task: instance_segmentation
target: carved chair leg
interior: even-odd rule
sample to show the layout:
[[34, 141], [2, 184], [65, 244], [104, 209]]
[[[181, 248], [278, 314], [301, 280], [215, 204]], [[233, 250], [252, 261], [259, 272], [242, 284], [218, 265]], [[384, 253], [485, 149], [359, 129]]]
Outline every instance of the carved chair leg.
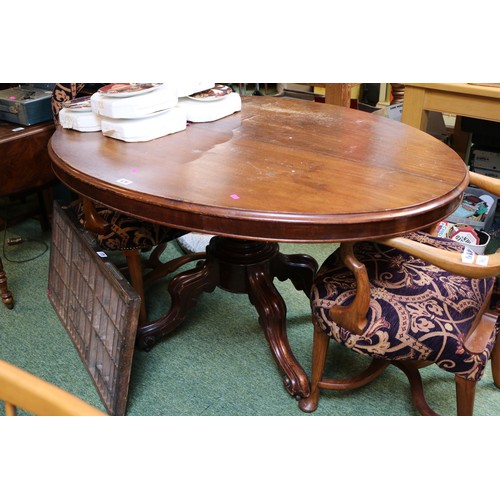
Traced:
[[456, 375], [455, 378], [456, 387], [457, 409], [457, 416], [472, 416], [473, 414], [474, 403], [476, 383], [475, 381], [470, 381]]
[[141, 304], [139, 318], [139, 323], [142, 324], [147, 321], [147, 317], [142, 270], [142, 263], [139, 250], [124, 250], [123, 253], [126, 258], [128, 269], [130, 276], [130, 281], [132, 286], [139, 295], [141, 299]]
[[419, 370], [419, 367], [427, 366], [425, 363], [420, 366], [418, 362], [406, 361], [395, 361], [391, 363], [404, 372], [407, 377], [410, 384], [410, 389], [413, 403], [422, 416], [436, 416], [438, 415], [428, 404], [425, 398], [423, 383]]
[[319, 395], [320, 390], [319, 386], [324, 370], [330, 337], [328, 336], [319, 329], [314, 322], [313, 352], [312, 361], [311, 388], [309, 397], [299, 400], [299, 408], [305, 412], [311, 412], [315, 411], [318, 405]]
[[13, 298], [12, 294], [8, 288], [7, 283], [7, 279], [6, 274], [3, 268], [3, 264], [0, 258], [0, 296], [3, 302], [7, 308], [12, 309], [14, 305]]
[[490, 360], [493, 379], [494, 383], [497, 388], [500, 388], [500, 334], [499, 334], [492, 351]]

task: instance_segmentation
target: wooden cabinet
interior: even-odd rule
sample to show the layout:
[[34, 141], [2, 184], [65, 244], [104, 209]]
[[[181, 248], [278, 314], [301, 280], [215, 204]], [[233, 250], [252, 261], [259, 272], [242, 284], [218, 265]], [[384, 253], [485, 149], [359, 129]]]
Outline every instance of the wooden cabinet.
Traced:
[[52, 121], [30, 126], [21, 126], [10, 122], [0, 121], [0, 196], [8, 196], [38, 192], [42, 211], [42, 227], [48, 230], [48, 215], [51, 203], [50, 188], [57, 180], [51, 166], [51, 162], [47, 150], [48, 142], [54, 131], [55, 127]]

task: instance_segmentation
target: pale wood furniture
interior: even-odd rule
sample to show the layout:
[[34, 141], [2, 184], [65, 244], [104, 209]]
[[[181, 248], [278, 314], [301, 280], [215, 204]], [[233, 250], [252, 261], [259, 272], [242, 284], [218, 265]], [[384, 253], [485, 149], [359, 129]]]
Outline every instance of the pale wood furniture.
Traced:
[[463, 116], [494, 121], [500, 121], [500, 87], [488, 85], [461, 83], [405, 83], [404, 102], [402, 117], [402, 122], [423, 130], [427, 127], [428, 112], [433, 111], [453, 114]]
[[98, 409], [66, 391], [27, 372], [3, 360], [0, 360], [0, 400], [4, 401], [6, 416], [16, 416], [17, 408], [21, 408], [32, 414], [39, 416], [106, 416], [106, 414]]
[[[323, 88], [325, 89], [325, 103], [349, 107], [351, 106], [351, 97], [352, 89], [360, 85], [359, 83], [308, 83], [307, 85]], [[395, 104], [403, 102], [404, 96], [405, 84], [391, 83], [392, 97], [391, 104]]]
[[454, 128], [452, 145], [462, 157], [465, 157], [468, 139], [468, 133], [461, 131], [460, 120], [461, 116], [500, 122], [500, 84], [443, 83], [404, 83], [404, 103], [402, 113], [402, 122], [425, 131], [427, 127], [429, 111], [453, 114], [458, 117]]
[[313, 83], [305, 84], [326, 89], [325, 90], [325, 104], [331, 104], [338, 105], [346, 107], [350, 107], [351, 101], [351, 92], [353, 88], [359, 85], [359, 83]]
[[242, 111], [215, 122], [190, 124], [185, 131], [145, 143], [124, 143], [96, 133], [80, 133], [69, 130], [57, 130], [48, 145], [56, 175], [76, 192], [118, 210], [173, 227], [215, 235], [207, 249], [207, 259], [202, 265], [178, 275], [170, 281], [171, 310], [156, 322], [138, 327], [137, 346], [147, 349], [172, 332], [191, 312], [201, 294], [219, 287], [230, 292], [247, 294], [258, 313], [261, 324], [277, 363], [283, 372], [285, 388], [298, 399], [310, 393], [308, 377], [293, 354], [286, 335], [286, 305], [273, 283], [274, 278], [292, 280], [296, 288], [308, 294], [317, 265], [313, 258], [303, 255], [287, 256], [280, 253], [278, 242], [333, 242], [392, 237], [435, 224], [455, 210], [468, 183], [468, 170], [457, 154], [444, 144], [401, 123], [357, 110], [294, 99], [243, 96]]

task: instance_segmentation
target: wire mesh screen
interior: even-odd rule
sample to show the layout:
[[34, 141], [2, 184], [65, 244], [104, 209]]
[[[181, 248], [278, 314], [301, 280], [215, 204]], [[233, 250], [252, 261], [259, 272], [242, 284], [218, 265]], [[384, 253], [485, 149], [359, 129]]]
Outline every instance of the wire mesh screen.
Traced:
[[75, 346], [95, 385], [105, 406], [111, 415], [125, 415], [127, 400], [134, 346], [139, 314], [140, 298], [116, 267], [98, 248], [95, 243], [71, 216], [71, 212], [63, 208], [55, 201], [53, 215], [51, 251], [49, 268], [48, 295], [50, 301]]

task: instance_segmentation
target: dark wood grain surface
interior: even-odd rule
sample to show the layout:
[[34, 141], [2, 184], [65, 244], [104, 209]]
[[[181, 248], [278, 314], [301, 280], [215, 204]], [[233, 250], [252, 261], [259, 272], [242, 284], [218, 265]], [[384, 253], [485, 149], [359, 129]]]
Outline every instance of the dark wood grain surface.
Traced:
[[[58, 130], [52, 138], [49, 149], [56, 173], [66, 184], [83, 194], [116, 208], [154, 221], [182, 228], [235, 237], [281, 241], [335, 241], [396, 235], [427, 226], [443, 218], [455, 209], [468, 182], [467, 166], [451, 148], [427, 134], [398, 122], [364, 112], [316, 103], [273, 97], [244, 97], [241, 112], [212, 123], [190, 124], [185, 131], [144, 143], [127, 143], [95, 133]], [[133, 181], [126, 186], [120, 183], [120, 178]]]

